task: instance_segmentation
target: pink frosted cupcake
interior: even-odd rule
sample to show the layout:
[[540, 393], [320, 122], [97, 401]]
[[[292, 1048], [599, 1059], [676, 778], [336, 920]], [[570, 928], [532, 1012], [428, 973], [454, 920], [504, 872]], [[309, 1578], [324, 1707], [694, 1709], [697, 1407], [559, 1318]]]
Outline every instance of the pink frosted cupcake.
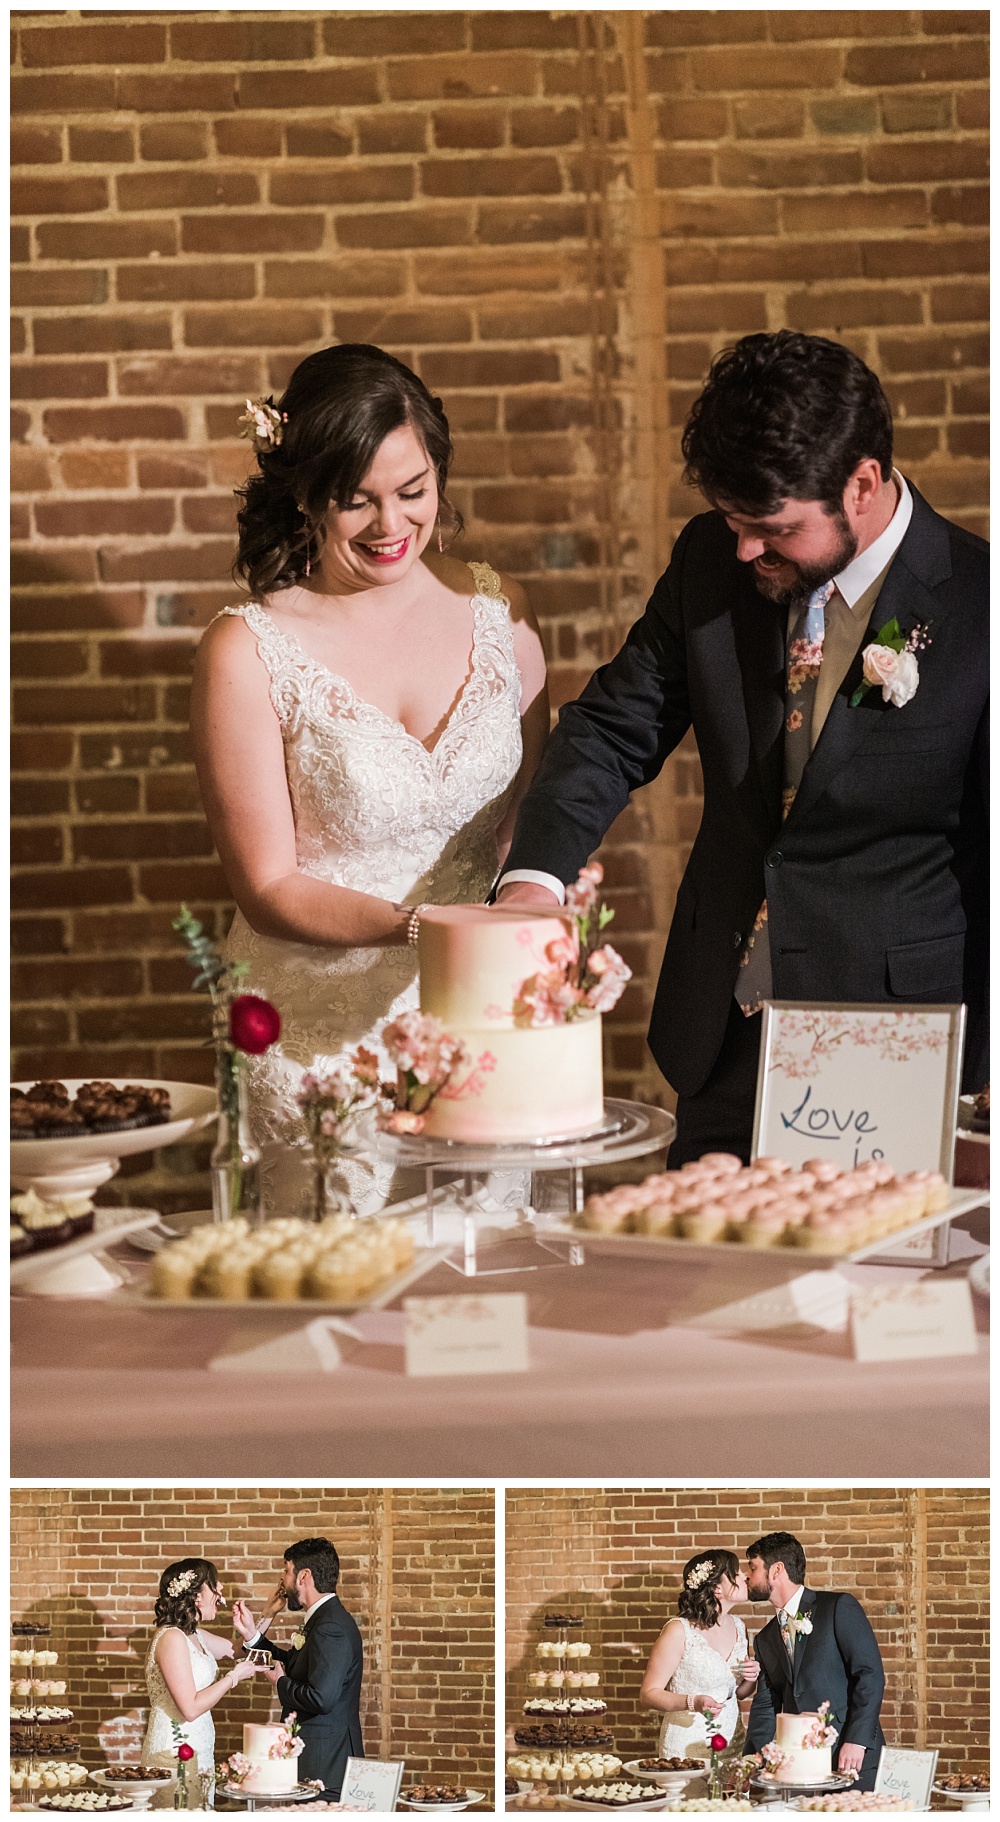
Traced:
[[718, 1175], [733, 1176], [741, 1172], [744, 1168], [741, 1160], [733, 1154], [719, 1152], [704, 1154], [698, 1162], [702, 1167], [710, 1169], [713, 1174]]
[[636, 1211], [632, 1218], [633, 1231], [640, 1234], [663, 1236], [672, 1236], [675, 1231], [675, 1220], [676, 1198], [667, 1192], [659, 1191], [644, 1207]]
[[802, 1168], [804, 1173], [809, 1173], [818, 1183], [831, 1184], [840, 1174], [840, 1167], [827, 1158], [807, 1159]]
[[925, 1213], [929, 1214], [939, 1212], [948, 1206], [949, 1188], [942, 1174], [937, 1171], [922, 1170], [910, 1173], [910, 1177], [918, 1182], [925, 1190]]
[[838, 1254], [849, 1250], [851, 1243], [851, 1234], [848, 1220], [835, 1208], [821, 1213], [810, 1213], [796, 1232], [796, 1243], [807, 1251], [830, 1254]]
[[871, 1160], [876, 1180], [879, 1187], [885, 1187], [895, 1181], [895, 1172], [893, 1166], [881, 1158], [881, 1160]]
[[782, 1187], [785, 1195], [809, 1195], [815, 1191], [817, 1184], [816, 1178], [806, 1171], [798, 1172], [792, 1171], [783, 1180]]
[[784, 1238], [787, 1222], [781, 1203], [774, 1203], [763, 1206], [758, 1201], [747, 1217], [743, 1232], [744, 1244], [758, 1248], [770, 1248], [780, 1244]]
[[793, 1168], [788, 1160], [774, 1156], [760, 1156], [754, 1162], [756, 1168], [765, 1170], [770, 1178], [776, 1178], [786, 1176]]
[[678, 1232], [685, 1238], [696, 1243], [706, 1244], [721, 1240], [725, 1237], [727, 1224], [727, 1203], [722, 1199], [709, 1197], [696, 1201], [693, 1197], [682, 1207], [678, 1207], [675, 1218]]
[[725, 1238], [738, 1244], [746, 1241], [746, 1225], [755, 1205], [756, 1199], [753, 1193], [735, 1195], [728, 1198], [723, 1205], [726, 1219]]

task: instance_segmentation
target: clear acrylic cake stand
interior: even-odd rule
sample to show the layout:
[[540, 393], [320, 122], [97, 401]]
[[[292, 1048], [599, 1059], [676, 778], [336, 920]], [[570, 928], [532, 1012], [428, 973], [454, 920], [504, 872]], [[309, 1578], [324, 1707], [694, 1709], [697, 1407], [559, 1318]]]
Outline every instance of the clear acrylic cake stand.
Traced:
[[[455, 1184], [462, 1221], [462, 1257], [444, 1262], [467, 1277], [499, 1275], [515, 1271], [543, 1269], [547, 1261], [491, 1267], [479, 1264], [477, 1217], [483, 1217], [476, 1196], [491, 1173], [529, 1170], [533, 1177], [557, 1171], [568, 1172], [571, 1213], [583, 1209], [583, 1173], [587, 1166], [617, 1164], [669, 1146], [677, 1130], [674, 1116], [657, 1107], [627, 1100], [605, 1099], [603, 1125], [589, 1133], [497, 1145], [461, 1143], [422, 1135], [398, 1135], [379, 1131], [372, 1115], [360, 1128], [352, 1150], [398, 1167], [424, 1170], [426, 1187], [427, 1245], [435, 1245], [438, 1181]], [[528, 1208], [522, 1211], [522, 1221], [503, 1239], [531, 1239], [534, 1249], [549, 1254], [554, 1265], [578, 1265], [584, 1262], [583, 1242], [548, 1239], [536, 1227], [534, 1183]]]

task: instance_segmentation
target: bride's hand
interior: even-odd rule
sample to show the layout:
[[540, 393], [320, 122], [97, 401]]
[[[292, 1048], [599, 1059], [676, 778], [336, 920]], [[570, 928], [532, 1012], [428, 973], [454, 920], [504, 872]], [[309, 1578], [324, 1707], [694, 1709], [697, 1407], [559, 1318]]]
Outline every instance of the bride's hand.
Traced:
[[248, 1640], [254, 1636], [258, 1629], [257, 1625], [247, 1604], [243, 1599], [234, 1600], [232, 1611], [234, 1627], [244, 1639]]
[[232, 1680], [234, 1687], [239, 1683], [250, 1678], [256, 1674], [257, 1665], [245, 1659], [240, 1659], [228, 1674]]
[[760, 1674], [760, 1664], [755, 1658], [747, 1658], [741, 1668], [739, 1680], [743, 1683], [755, 1684]]
[[695, 1712], [700, 1712], [713, 1719], [721, 1712], [724, 1704], [707, 1695], [698, 1695], [692, 1698], [691, 1707]]

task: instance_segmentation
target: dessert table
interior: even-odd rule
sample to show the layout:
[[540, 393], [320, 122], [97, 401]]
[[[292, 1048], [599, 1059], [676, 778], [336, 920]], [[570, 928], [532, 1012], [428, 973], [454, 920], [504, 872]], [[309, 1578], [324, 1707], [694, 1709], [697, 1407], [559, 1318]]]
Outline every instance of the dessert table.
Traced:
[[[718, 1261], [587, 1253], [582, 1263], [543, 1270], [509, 1269], [489, 1287], [524, 1293], [528, 1309], [529, 1371], [496, 1375], [408, 1378], [404, 1370], [404, 1315], [399, 1302], [349, 1317], [325, 1363], [282, 1354], [281, 1338], [302, 1333], [308, 1307], [261, 1306], [260, 1311], [117, 1306], [104, 1300], [13, 1298], [12, 1472], [16, 1475], [282, 1476], [292, 1472], [372, 1477], [472, 1474], [486, 1478], [673, 1475], [698, 1477], [902, 1476], [978, 1477], [988, 1472], [988, 1302], [974, 1298], [979, 1347], [976, 1355], [859, 1364], [844, 1331], [804, 1321], [739, 1330], [717, 1312], [740, 1294], [738, 1248], [720, 1248]], [[951, 1262], [933, 1276], [964, 1278], [988, 1241], [988, 1215], [976, 1210], [953, 1225]], [[842, 1277], [860, 1286], [915, 1280], [928, 1268], [860, 1263], [840, 1267]], [[414, 1295], [468, 1296], [469, 1281], [440, 1263], [422, 1276]]]

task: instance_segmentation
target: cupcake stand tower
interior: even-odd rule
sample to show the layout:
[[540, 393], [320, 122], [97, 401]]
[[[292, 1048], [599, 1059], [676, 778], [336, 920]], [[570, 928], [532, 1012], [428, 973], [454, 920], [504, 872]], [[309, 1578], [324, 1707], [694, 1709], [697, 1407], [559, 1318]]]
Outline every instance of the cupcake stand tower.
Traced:
[[[45, 1699], [48, 1692], [38, 1689], [39, 1680], [51, 1681], [56, 1655], [48, 1646], [50, 1627], [39, 1624], [11, 1632], [11, 1798], [23, 1804], [34, 1804], [54, 1787], [43, 1782], [41, 1762], [65, 1759], [71, 1763], [79, 1749], [76, 1741], [66, 1739], [73, 1715], [59, 1704], [60, 1714], [57, 1722], [48, 1718], [47, 1711], [56, 1704]], [[84, 1783], [83, 1772], [77, 1778], [56, 1787], [62, 1790]], [[15, 1688], [24, 1682], [29, 1685], [27, 1690]]]
[[[575, 1699], [601, 1701], [596, 1674], [590, 1668], [590, 1645], [580, 1637], [583, 1621], [571, 1616], [547, 1615], [541, 1628], [543, 1636], [535, 1645], [536, 1669], [528, 1673], [528, 1692], [523, 1711], [523, 1724], [516, 1731], [549, 1721], [557, 1723], [565, 1744], [517, 1744], [508, 1761], [508, 1770], [522, 1782], [529, 1782], [515, 1769], [520, 1762], [536, 1758], [549, 1761], [579, 1759], [580, 1755], [613, 1755], [615, 1738], [609, 1734], [604, 1744], [588, 1746], [580, 1736], [584, 1728], [600, 1722], [602, 1734], [606, 1704], [589, 1713], [570, 1713], [567, 1706]], [[545, 1776], [545, 1787], [563, 1796], [582, 1779], [579, 1771], [560, 1771], [559, 1776]], [[567, 1684], [566, 1677], [577, 1673], [596, 1679], [588, 1684]], [[550, 1700], [566, 1708], [568, 1712], [538, 1711], [541, 1703]], [[544, 1676], [547, 1682], [536, 1681]]]

